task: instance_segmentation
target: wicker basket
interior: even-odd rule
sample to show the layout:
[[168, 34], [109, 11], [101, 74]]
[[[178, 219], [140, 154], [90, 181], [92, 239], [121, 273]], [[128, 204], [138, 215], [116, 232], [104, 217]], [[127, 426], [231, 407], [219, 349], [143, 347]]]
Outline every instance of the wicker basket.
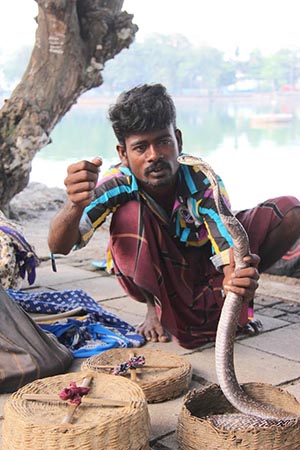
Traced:
[[[70, 449], [93, 450], [149, 450], [149, 443], [150, 423], [147, 404], [144, 393], [140, 387], [130, 381], [120, 377], [113, 377], [103, 374], [76, 372], [37, 380], [21, 388], [8, 399], [5, 405], [2, 438], [2, 450], [63, 450]], [[82, 402], [79, 406], [73, 405], [66, 401], [61, 401], [58, 394], [74, 380], [79, 387], [83, 381], [90, 380], [90, 391], [82, 398]]]
[[201, 449], [224, 450], [241, 448], [247, 450], [300, 450], [300, 405], [296, 399], [287, 392], [268, 384], [256, 383], [243, 384], [244, 390], [253, 398], [260, 402], [264, 402], [277, 408], [282, 408], [291, 414], [299, 417], [287, 424], [275, 425], [257, 428], [252, 426], [246, 429], [240, 430], [238, 426], [234, 429], [229, 430], [218, 428], [210, 423], [209, 416], [215, 414], [238, 413], [225, 398], [218, 385], [213, 384], [203, 388], [191, 391], [185, 396], [179, 416], [177, 432], [177, 438], [180, 449], [185, 450], [197, 450]]
[[[135, 370], [136, 381], [143, 390], [147, 400], [150, 403], [160, 402], [174, 398], [180, 395], [188, 389], [191, 380], [192, 372], [192, 367], [189, 361], [178, 355], [160, 350], [145, 349], [137, 353], [143, 355], [145, 359], [145, 366]], [[102, 367], [106, 365], [112, 367], [129, 359], [130, 355], [129, 349], [112, 349], [92, 357], [85, 360], [81, 366], [83, 370], [89, 370], [109, 373], [111, 369]], [[124, 377], [130, 378], [132, 374], [128, 373]]]

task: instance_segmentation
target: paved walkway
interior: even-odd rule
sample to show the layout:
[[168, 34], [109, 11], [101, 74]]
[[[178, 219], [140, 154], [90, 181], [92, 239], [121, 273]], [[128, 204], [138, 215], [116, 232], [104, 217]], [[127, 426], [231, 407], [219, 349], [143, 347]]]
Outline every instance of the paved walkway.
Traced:
[[[300, 402], [300, 298], [299, 294], [300, 280], [268, 276], [262, 277], [256, 301], [256, 317], [262, 321], [265, 330], [259, 336], [239, 338], [235, 345], [236, 363], [236, 369], [239, 382], [267, 382], [281, 387], [292, 393]], [[145, 306], [127, 298], [115, 278], [100, 271], [95, 271], [87, 260], [74, 263], [73, 258], [65, 257], [57, 260], [58, 272], [53, 274], [49, 261], [44, 261], [38, 269], [35, 289], [42, 290], [61, 290], [73, 287], [83, 289], [106, 309], [116, 314], [131, 324], [136, 325], [143, 320], [145, 312]], [[176, 399], [157, 404], [150, 404], [149, 409], [151, 420], [151, 427], [150, 446], [152, 450], [179, 450], [176, 441], [176, 431], [178, 416], [184, 395]], [[191, 388], [197, 388], [206, 383], [217, 382], [214, 364], [214, 346], [211, 344], [196, 350], [185, 350], [173, 342], [165, 344], [147, 344], [147, 348], [157, 348], [183, 355], [193, 364], [193, 375]], [[3, 422], [3, 405], [8, 395], [1, 395], [0, 400], [0, 417]], [[78, 370], [80, 361], [76, 360], [70, 370]]]

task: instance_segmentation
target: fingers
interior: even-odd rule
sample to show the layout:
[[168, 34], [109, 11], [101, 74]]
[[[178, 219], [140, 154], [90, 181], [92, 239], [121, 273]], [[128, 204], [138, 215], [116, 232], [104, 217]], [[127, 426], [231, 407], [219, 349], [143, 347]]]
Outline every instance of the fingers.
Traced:
[[99, 169], [102, 164], [102, 160], [100, 157], [96, 157], [91, 160], [93, 161], [88, 161], [84, 160], [70, 165], [67, 170], [67, 179], [70, 177], [80, 178], [85, 179], [85, 177], [92, 178], [90, 177], [98, 178], [99, 170]]
[[255, 292], [258, 287], [258, 281], [254, 280], [245, 279], [245, 281], [243, 282], [244, 279], [238, 279], [241, 281], [238, 286], [233, 283], [225, 286], [227, 294], [229, 292], [231, 292], [242, 297], [246, 300], [249, 300], [254, 298]]
[[255, 292], [259, 285], [258, 281], [260, 277], [258, 271], [256, 267], [249, 266], [245, 268], [237, 270], [233, 272], [230, 278], [226, 280], [226, 284], [224, 287], [226, 293], [229, 291], [243, 297], [248, 300], [254, 297]]
[[[230, 291], [240, 296], [244, 297], [244, 299], [249, 300], [253, 298], [255, 294], [255, 292], [259, 285], [258, 281], [259, 277], [257, 270], [253, 268], [250, 269], [254, 269], [251, 274], [251, 276], [248, 276], [243, 273], [244, 277], [240, 277], [234, 276], [224, 287], [226, 292]], [[243, 269], [239, 272], [245, 271], [247, 269]]]
[[99, 168], [102, 164], [103, 162], [101, 157], [98, 156], [94, 157], [91, 161], [91, 163], [95, 165]]
[[260, 276], [257, 268], [260, 261], [260, 257], [255, 254], [250, 254], [243, 259], [247, 266], [247, 267], [238, 269], [234, 269], [234, 260], [233, 249], [230, 249], [230, 261], [228, 267], [228, 269], [224, 270], [225, 277], [224, 278], [224, 285], [223, 287], [226, 295], [229, 291], [243, 297], [245, 300], [249, 300], [253, 298], [258, 287], [258, 281]]
[[64, 181], [66, 188], [67, 193], [71, 201], [75, 204], [84, 207], [90, 204], [94, 197], [94, 190], [96, 186], [98, 179], [99, 173], [99, 169], [102, 164], [102, 160], [100, 157], [96, 157], [89, 161], [82, 161], [69, 165], [67, 172], [67, 176]]
[[248, 266], [250, 267], [248, 267], [241, 269], [237, 269], [232, 275], [232, 279], [237, 278], [241, 279], [244, 278], [251, 278], [257, 280], [260, 278], [260, 275], [256, 267]]
[[245, 263], [246, 263], [252, 266], [257, 268], [260, 262], [261, 257], [260, 259], [259, 255], [255, 254], [250, 254], [243, 259]]

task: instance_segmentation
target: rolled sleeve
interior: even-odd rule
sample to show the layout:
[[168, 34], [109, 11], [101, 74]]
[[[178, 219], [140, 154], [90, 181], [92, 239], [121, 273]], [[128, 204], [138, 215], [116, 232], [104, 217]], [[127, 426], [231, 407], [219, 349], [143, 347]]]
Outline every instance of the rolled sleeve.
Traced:
[[79, 228], [80, 235], [81, 237], [79, 241], [73, 248], [73, 250], [77, 250], [86, 246], [86, 245], [89, 241], [93, 235], [95, 230], [91, 221], [86, 213], [84, 213], [80, 221]]
[[230, 248], [229, 248], [225, 250], [220, 252], [221, 253], [216, 254], [210, 258], [216, 269], [220, 272], [222, 271], [222, 266], [227, 265], [230, 263]]

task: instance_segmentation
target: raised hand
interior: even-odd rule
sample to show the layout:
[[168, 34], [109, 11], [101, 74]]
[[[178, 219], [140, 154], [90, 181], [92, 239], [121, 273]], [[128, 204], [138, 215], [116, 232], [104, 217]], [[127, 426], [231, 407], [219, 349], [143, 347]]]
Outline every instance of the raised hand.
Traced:
[[89, 161], [83, 160], [70, 165], [67, 170], [67, 176], [64, 181], [66, 188], [67, 193], [69, 198], [72, 203], [82, 208], [89, 205], [94, 197], [94, 190], [96, 186], [98, 179], [100, 168], [102, 164], [102, 160], [99, 156]]

